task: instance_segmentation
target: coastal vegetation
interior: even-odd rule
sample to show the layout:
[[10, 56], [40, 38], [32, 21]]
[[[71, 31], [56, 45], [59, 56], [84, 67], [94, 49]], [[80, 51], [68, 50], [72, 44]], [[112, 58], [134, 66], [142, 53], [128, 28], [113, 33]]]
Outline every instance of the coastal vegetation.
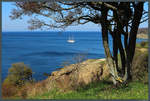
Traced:
[[6, 78], [4, 82], [4, 84], [8, 84], [7, 83], [14, 85], [18, 85], [21, 86], [26, 82], [32, 81], [32, 70], [23, 63], [15, 63], [17, 64], [12, 64], [12, 66], [9, 70], [8, 76]]
[[60, 100], [65, 99], [139, 99], [143, 99], [147, 100], [148, 98], [148, 85], [140, 82], [134, 82], [130, 83], [127, 85], [123, 87], [117, 88], [113, 88], [110, 86], [112, 85], [107, 82], [95, 82], [88, 85], [83, 88], [80, 88], [76, 91], [72, 91], [65, 93], [59, 92], [56, 90], [50, 92], [42, 93], [44, 94], [29, 97], [29, 99], [62, 99]]
[[[84, 24], [91, 22], [97, 24], [101, 26], [102, 38], [106, 58], [104, 59], [89, 60], [85, 61], [80, 61], [76, 64], [72, 64], [51, 73], [46, 80], [41, 81], [33, 84], [25, 84], [19, 94], [15, 93], [18, 98], [20, 93], [22, 97], [27, 99], [40, 97], [47, 99], [57, 99], [61, 98], [66, 99], [82, 99], [81, 97], [83, 94], [83, 98], [92, 99], [98, 99], [96, 98], [105, 99], [111, 99], [109, 98], [118, 99], [131, 99], [147, 99], [148, 95], [147, 85], [148, 83], [148, 43], [143, 42], [136, 47], [136, 41], [139, 25], [148, 19], [148, 11], [145, 11], [144, 6], [144, 2], [82, 2], [72, 2], [74, 1], [67, 2], [63, 1], [49, 2], [30, 2], [16, 2], [17, 9], [13, 9], [11, 17], [13, 20], [21, 18], [25, 15], [29, 16], [33, 16], [35, 17], [28, 22], [32, 25], [28, 28], [32, 30], [35, 29], [60, 28], [64, 29], [69, 26], [73, 25]], [[112, 44], [113, 48], [111, 49], [109, 45], [109, 33], [111, 36], [113, 41]], [[44, 16], [50, 20], [43, 20], [38, 16]], [[126, 94], [124, 98], [124, 94]]]
[[32, 70], [23, 63], [14, 63], [16, 64], [12, 64], [12, 66], [9, 70], [8, 75], [3, 82], [2, 87], [2, 93], [3, 97], [8, 97], [16, 95], [16, 94], [20, 88], [22, 88], [26, 83], [30, 83], [33, 82], [32, 75]]

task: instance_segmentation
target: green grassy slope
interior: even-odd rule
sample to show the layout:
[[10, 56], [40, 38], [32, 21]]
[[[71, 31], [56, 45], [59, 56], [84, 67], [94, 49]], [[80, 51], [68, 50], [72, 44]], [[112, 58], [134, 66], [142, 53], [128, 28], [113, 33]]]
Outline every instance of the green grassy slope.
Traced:
[[[62, 93], [57, 91], [57, 90], [51, 92], [47, 92], [41, 95], [39, 95], [32, 97], [27, 98], [29, 99], [148, 99], [148, 86], [149, 85], [138, 82], [133, 82], [128, 84], [127, 87], [119, 88], [115, 89], [117, 88], [111, 88], [112, 84], [107, 83], [103, 82], [96, 82], [98, 83], [94, 83], [90, 84], [83, 88], [80, 88], [79, 90], [66, 93]], [[105, 88], [107, 89], [104, 89]]]

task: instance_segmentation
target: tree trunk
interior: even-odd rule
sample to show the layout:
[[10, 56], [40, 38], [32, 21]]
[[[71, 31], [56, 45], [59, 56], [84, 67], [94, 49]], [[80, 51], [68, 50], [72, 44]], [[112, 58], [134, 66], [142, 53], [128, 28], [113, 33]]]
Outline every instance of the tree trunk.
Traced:
[[107, 16], [108, 10], [107, 9], [102, 7], [103, 9], [101, 15], [102, 13], [102, 17], [103, 21], [101, 21], [102, 31], [102, 35], [103, 43], [105, 51], [106, 59], [108, 66], [110, 74], [111, 74], [114, 85], [118, 84], [117, 83], [117, 80], [116, 80], [118, 77], [118, 73], [116, 67], [114, 63], [114, 61], [111, 54], [109, 47], [108, 40], [108, 32], [107, 25], [108, 27], [107, 22]]
[[136, 38], [138, 29], [142, 15], [143, 11], [143, 4], [145, 3], [141, 2], [137, 4], [135, 4], [136, 6], [135, 5], [135, 10], [132, 22], [131, 30], [130, 31], [129, 41], [127, 53], [127, 62], [128, 70], [127, 68], [128, 78], [129, 80], [132, 79], [131, 72], [132, 63], [135, 51], [136, 42]]
[[122, 75], [126, 74], [125, 73], [126, 62], [126, 58], [125, 53], [121, 40], [121, 36], [119, 36], [118, 41], [119, 45], [119, 49], [121, 60], [122, 71]]
[[[123, 32], [125, 25], [121, 25], [121, 19], [116, 21], [117, 26], [116, 27], [117, 29], [114, 28], [114, 30], [113, 32], [111, 31], [111, 34], [113, 38], [113, 57], [110, 51], [109, 45], [108, 42], [108, 29], [110, 30], [108, 27], [109, 25], [107, 18], [108, 9], [106, 7], [102, 6], [101, 9], [101, 18], [104, 19], [99, 22], [101, 22], [102, 30], [102, 35], [103, 43], [105, 51], [106, 59], [108, 65], [109, 71], [112, 77], [113, 82], [115, 85], [121, 82], [121, 83], [126, 82], [126, 81], [131, 79], [132, 78], [131, 73], [132, 62], [135, 50], [136, 41], [136, 37], [138, 29], [142, 15], [143, 9], [143, 2], [140, 2], [135, 4], [134, 15], [133, 17], [132, 24], [129, 37], [128, 36], [128, 31], [126, 28], [126, 33]], [[122, 71], [121, 81], [119, 80], [120, 78], [118, 74], [118, 51], [119, 49], [121, 59]], [[121, 39], [121, 34], [125, 35], [124, 36], [124, 44], [125, 48], [124, 50], [123, 45]], [[116, 19], [118, 18], [117, 13], [115, 10], [116, 18]], [[128, 27], [127, 25], [126, 27]]]
[[116, 33], [116, 29], [112, 35], [113, 39], [113, 57], [116, 65], [117, 71], [120, 71], [118, 65], [118, 49], [117, 38], [115, 37]]

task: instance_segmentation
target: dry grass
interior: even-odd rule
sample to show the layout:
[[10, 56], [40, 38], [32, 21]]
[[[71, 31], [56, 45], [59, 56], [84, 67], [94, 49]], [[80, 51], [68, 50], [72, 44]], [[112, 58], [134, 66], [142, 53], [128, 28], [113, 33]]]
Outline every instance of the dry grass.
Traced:
[[9, 97], [14, 96], [17, 94], [18, 89], [14, 86], [10, 84], [3, 84], [2, 87], [2, 98], [4, 98], [4, 99]]

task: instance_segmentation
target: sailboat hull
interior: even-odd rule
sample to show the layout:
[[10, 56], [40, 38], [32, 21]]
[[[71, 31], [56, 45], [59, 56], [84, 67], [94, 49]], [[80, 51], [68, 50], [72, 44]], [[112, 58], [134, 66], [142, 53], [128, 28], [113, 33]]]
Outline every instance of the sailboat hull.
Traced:
[[69, 43], [74, 43], [76, 41], [72, 40], [68, 40]]

